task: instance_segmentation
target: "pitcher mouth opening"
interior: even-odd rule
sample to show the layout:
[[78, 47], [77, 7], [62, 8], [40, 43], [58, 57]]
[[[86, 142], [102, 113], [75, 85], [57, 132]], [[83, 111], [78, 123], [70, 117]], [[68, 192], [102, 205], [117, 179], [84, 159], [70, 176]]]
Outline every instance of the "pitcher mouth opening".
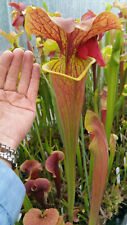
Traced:
[[56, 75], [62, 76], [69, 79], [76, 81], [80, 81], [83, 77], [84, 78], [87, 73], [87, 72], [91, 66], [91, 65], [95, 63], [97, 61], [93, 58], [89, 57], [88, 59], [89, 61], [87, 65], [84, 70], [77, 78], [70, 75], [58, 72], [52, 69], [54, 65], [59, 61], [57, 60], [53, 60], [46, 63], [42, 65], [42, 70], [45, 72], [47, 72], [53, 75], [53, 74]]

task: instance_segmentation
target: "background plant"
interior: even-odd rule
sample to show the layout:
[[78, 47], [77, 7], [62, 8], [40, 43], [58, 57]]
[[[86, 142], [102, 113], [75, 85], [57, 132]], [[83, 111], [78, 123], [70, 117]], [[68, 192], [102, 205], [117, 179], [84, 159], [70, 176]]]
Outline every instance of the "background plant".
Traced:
[[[83, 108], [80, 124], [80, 131], [77, 148], [76, 167], [76, 194], [74, 214], [74, 222], [81, 224], [88, 224], [88, 219], [90, 207], [93, 169], [93, 155], [88, 151], [89, 141], [89, 135], [84, 126], [83, 120], [84, 121], [86, 110], [87, 108], [96, 112], [100, 119], [103, 117], [100, 93], [105, 85], [107, 87], [107, 91], [105, 112], [107, 116], [105, 127], [109, 144], [109, 149], [110, 153], [109, 158], [109, 166], [107, 183], [100, 212], [100, 223], [102, 223], [113, 216], [113, 215], [118, 213], [118, 209], [121, 203], [125, 204], [127, 189], [127, 166], [126, 140], [127, 128], [127, 104], [126, 100], [127, 92], [127, 47], [126, 43], [127, 39], [126, 30], [126, 14], [122, 13], [121, 22], [123, 26], [123, 31], [121, 32], [111, 31], [107, 32], [104, 38], [100, 42], [100, 46], [102, 50], [104, 59], [107, 67], [103, 68], [96, 64], [90, 69], [87, 78], [85, 88], [86, 94], [84, 100], [85, 104]], [[30, 160], [35, 159], [42, 163], [44, 167], [47, 157], [54, 151], [58, 150], [63, 151], [63, 144], [59, 132], [59, 125], [56, 120], [56, 111], [54, 111], [55, 98], [54, 97], [54, 92], [50, 83], [50, 78], [48, 75], [41, 71], [41, 77], [38, 97], [37, 100], [37, 116], [33, 126], [29, 134], [19, 147], [20, 151], [19, 162], [20, 166], [26, 159]], [[58, 57], [59, 51], [58, 47], [55, 43], [45, 39], [45, 37], [37, 37], [36, 42], [30, 36], [26, 35], [27, 48], [33, 51], [35, 56], [34, 60], [41, 64], [53, 58]], [[52, 184], [52, 189], [48, 196], [46, 208], [57, 208], [66, 221], [67, 198], [66, 193], [67, 189], [65, 179], [65, 165], [60, 163], [61, 181], [62, 185], [61, 190], [61, 199], [57, 198], [55, 185], [50, 175], [44, 168], [40, 175], [41, 176], [49, 179]], [[44, 209], [44, 205], [39, 205], [34, 198], [30, 198], [26, 195], [22, 211], [23, 216], [30, 208], [35, 207], [42, 209]], [[21, 47], [17, 40], [20, 33], [17, 32], [16, 40], [11, 36], [7, 36], [2, 30], [1, 34], [5, 36], [12, 44], [12, 50], [17, 47]], [[113, 149], [110, 139], [111, 133], [117, 135], [117, 139], [115, 142], [115, 146]], [[24, 180], [24, 174], [20, 173], [21, 180]], [[15, 224], [22, 224], [22, 218], [21, 220]]]

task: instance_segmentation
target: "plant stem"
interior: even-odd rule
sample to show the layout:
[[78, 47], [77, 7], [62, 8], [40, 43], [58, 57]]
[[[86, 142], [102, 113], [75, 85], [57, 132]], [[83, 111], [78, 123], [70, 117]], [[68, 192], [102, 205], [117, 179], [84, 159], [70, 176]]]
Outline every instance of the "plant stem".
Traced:
[[[65, 168], [67, 180], [67, 184], [68, 196], [68, 209], [69, 221], [72, 222], [73, 214], [73, 210], [75, 198], [75, 160], [73, 150], [74, 152], [73, 146], [70, 146], [69, 142], [67, 145], [65, 144], [65, 148], [68, 152], [67, 151], [67, 155], [65, 151]], [[67, 146], [67, 149], [66, 147]]]

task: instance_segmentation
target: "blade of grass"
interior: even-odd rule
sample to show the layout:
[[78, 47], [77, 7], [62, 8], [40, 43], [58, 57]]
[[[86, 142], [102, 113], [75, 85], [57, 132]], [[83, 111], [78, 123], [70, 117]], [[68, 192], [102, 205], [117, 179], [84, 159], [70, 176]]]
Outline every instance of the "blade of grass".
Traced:
[[[83, 123], [83, 119], [81, 115], [80, 130], [81, 128], [81, 147], [83, 159], [83, 165], [85, 173], [86, 183], [87, 188], [88, 196], [87, 195], [88, 201], [87, 202], [89, 203], [89, 207], [90, 205], [91, 200], [90, 189], [88, 179], [88, 175], [86, 161], [86, 154], [85, 149], [84, 138]], [[86, 194], [85, 197], [86, 199]], [[89, 208], [88, 206], [87, 208]]]
[[35, 126], [38, 139], [40, 145], [40, 149], [41, 149], [40, 153], [42, 157], [42, 161], [44, 164], [45, 158], [44, 149], [42, 144], [42, 140], [41, 139], [39, 130], [37, 122], [37, 119], [35, 119], [34, 124]]
[[20, 146], [24, 149], [28, 156], [29, 156], [30, 160], [33, 160], [34, 158], [29, 152], [25, 146], [24, 144], [20, 143]]
[[81, 187], [83, 191], [83, 173], [82, 160], [82, 156], [81, 155], [79, 143], [78, 142], [77, 149], [77, 153], [76, 151], [77, 155], [77, 159], [78, 169], [80, 175], [81, 181]]

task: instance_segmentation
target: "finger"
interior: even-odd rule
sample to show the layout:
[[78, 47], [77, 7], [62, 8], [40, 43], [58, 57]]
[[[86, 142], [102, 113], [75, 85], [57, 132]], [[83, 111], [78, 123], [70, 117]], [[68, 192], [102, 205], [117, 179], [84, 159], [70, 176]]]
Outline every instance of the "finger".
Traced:
[[13, 53], [7, 50], [8, 51], [3, 52], [3, 53], [0, 57], [0, 88], [3, 88], [4, 86], [5, 81], [6, 77], [6, 75], [7, 73], [13, 58]]
[[9, 70], [7, 75], [5, 84], [4, 89], [7, 90], [12, 91], [16, 91], [17, 80], [18, 80], [20, 69], [22, 64], [23, 54], [24, 56], [24, 51], [22, 49], [18, 48], [14, 50], [13, 53], [14, 56]]
[[19, 84], [18, 87], [18, 91], [21, 95], [22, 94], [26, 95], [27, 93], [27, 92], [29, 85], [32, 73], [33, 61], [33, 53], [30, 51], [26, 51], [24, 54], [23, 62], [22, 67], [22, 71]]
[[36, 103], [36, 99], [38, 91], [39, 86], [40, 74], [40, 67], [36, 62], [33, 66], [32, 75], [30, 82], [30, 83], [27, 94], [28, 99], [34, 104]]

